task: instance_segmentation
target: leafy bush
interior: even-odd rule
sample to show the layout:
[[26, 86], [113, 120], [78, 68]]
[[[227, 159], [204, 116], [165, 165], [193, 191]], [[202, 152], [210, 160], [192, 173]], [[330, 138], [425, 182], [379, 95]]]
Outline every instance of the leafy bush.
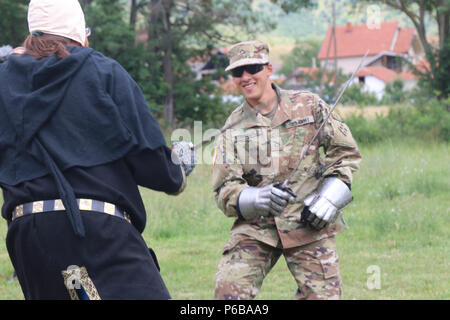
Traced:
[[450, 41], [444, 41], [442, 47], [438, 49], [429, 48], [426, 53], [426, 57], [429, 62], [429, 72], [420, 72], [418, 69], [420, 77], [419, 85], [424, 88], [435, 97], [440, 100], [447, 100], [450, 96], [450, 74], [448, 71], [450, 68]]
[[382, 103], [388, 105], [406, 102], [408, 99], [410, 94], [409, 93], [404, 91], [404, 85], [402, 80], [398, 79], [397, 79], [390, 83], [387, 83], [384, 90], [384, 94], [382, 99]]
[[299, 67], [311, 67], [313, 63], [313, 59], [317, 59], [316, 58], [319, 52], [322, 41], [323, 40], [318, 38], [310, 37], [303, 40], [297, 39], [295, 43], [295, 47], [287, 54], [282, 54], [281, 58], [283, 62], [282, 68], [280, 69], [279, 73], [283, 75], [288, 76], [293, 72]]
[[367, 92], [362, 89], [362, 85], [358, 84], [351, 84], [347, 89], [340, 102], [345, 105], [355, 105], [359, 106], [378, 105], [379, 101], [377, 98], [375, 93], [371, 92]]
[[353, 135], [358, 142], [365, 143], [374, 143], [389, 139], [409, 137], [420, 139], [432, 140], [450, 142], [450, 99], [443, 101], [438, 101], [434, 100], [425, 105], [414, 107], [414, 106], [394, 108], [391, 109], [387, 117], [378, 116], [374, 119], [365, 119], [362, 115], [349, 117], [346, 122], [352, 131]]

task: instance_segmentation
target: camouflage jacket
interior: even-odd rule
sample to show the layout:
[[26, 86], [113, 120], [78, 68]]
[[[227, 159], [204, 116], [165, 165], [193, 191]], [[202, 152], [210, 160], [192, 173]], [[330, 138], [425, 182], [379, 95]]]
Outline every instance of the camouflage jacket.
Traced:
[[[301, 151], [309, 142], [329, 111], [328, 105], [316, 95], [308, 92], [282, 90], [273, 85], [279, 98], [278, 108], [272, 120], [254, 111], [246, 101], [230, 115], [225, 125], [244, 119], [217, 138], [212, 183], [216, 202], [225, 215], [236, 218], [231, 231], [232, 238], [239, 239], [239, 235], [250, 236], [272, 246], [282, 245], [285, 249], [305, 244], [334, 235], [347, 228], [342, 215], [326, 229], [315, 231], [301, 221], [301, 213], [303, 209], [303, 199], [318, 187], [325, 176], [336, 176], [346, 183], [351, 185], [353, 173], [360, 167], [361, 155], [349, 129], [345, 123], [333, 112], [319, 136], [307, 152], [300, 166], [291, 179], [290, 187], [297, 195], [296, 202], [287, 206], [279, 217], [258, 218], [250, 221], [239, 220], [236, 205], [241, 190], [249, 186], [261, 187], [272, 183], [283, 182], [297, 165], [299, 160]], [[319, 147], [323, 148], [322, 156]]]

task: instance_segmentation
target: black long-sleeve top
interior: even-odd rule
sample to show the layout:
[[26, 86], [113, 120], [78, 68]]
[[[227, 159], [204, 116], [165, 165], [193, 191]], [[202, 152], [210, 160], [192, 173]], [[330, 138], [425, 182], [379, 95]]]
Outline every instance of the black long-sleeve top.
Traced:
[[[182, 171], [180, 166], [175, 164], [171, 161], [171, 151], [166, 145], [152, 151], [148, 150], [137, 153], [131, 153], [124, 158], [105, 164], [87, 168], [75, 167], [62, 172], [73, 188], [77, 198], [88, 198], [113, 203], [129, 213], [132, 223], [140, 233], [144, 230], [146, 223], [146, 211], [137, 185], [171, 194], [175, 194], [181, 191], [184, 184]], [[11, 220], [12, 212], [17, 205], [34, 201], [59, 199], [59, 194], [54, 179], [50, 174], [46, 176], [12, 186], [2, 184], [4, 203], [2, 210], [2, 215], [6, 220]]]
[[169, 150], [157, 121], [152, 115], [140, 87], [117, 62], [90, 48], [69, 46], [70, 55], [63, 59], [53, 56], [37, 59], [27, 54], [9, 57], [7, 62], [0, 64], [0, 186], [3, 190], [5, 203], [2, 209], [2, 215], [9, 220], [15, 206], [32, 201], [62, 199], [75, 233], [80, 236], [85, 235], [75, 198], [87, 198], [114, 203], [130, 214], [133, 223], [140, 232], [145, 228], [145, 211], [138, 189], [138, 185], [171, 193], [178, 191], [184, 185], [182, 169], [171, 162]]

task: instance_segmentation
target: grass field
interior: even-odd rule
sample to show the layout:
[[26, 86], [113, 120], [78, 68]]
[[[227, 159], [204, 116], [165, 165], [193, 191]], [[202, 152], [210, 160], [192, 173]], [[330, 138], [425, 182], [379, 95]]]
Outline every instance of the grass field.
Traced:
[[[337, 236], [340, 267], [343, 283], [343, 299], [450, 299], [449, 257], [450, 229], [450, 183], [449, 144], [416, 142], [406, 140], [385, 142], [374, 146], [360, 146], [363, 156], [361, 170], [356, 174], [352, 188], [355, 200], [345, 211], [345, 218], [351, 229]], [[147, 242], [157, 253], [163, 277], [174, 299], [212, 299], [215, 273], [222, 249], [227, 241], [232, 219], [226, 217], [217, 209], [210, 187], [210, 166], [199, 165], [189, 178], [187, 188], [184, 193], [176, 197], [142, 189], [149, 218], [146, 230], [143, 235]], [[282, 257], [276, 266], [268, 275], [257, 299], [291, 299], [297, 289]], [[17, 281], [8, 284], [7, 280], [13, 271], [5, 248], [6, 222], [1, 218], [0, 227], [0, 299], [24, 299]]]

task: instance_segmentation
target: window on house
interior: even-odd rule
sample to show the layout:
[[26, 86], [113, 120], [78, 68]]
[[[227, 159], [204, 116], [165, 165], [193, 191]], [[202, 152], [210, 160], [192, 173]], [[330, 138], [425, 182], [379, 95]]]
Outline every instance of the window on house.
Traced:
[[358, 77], [360, 85], [361, 84], [365, 84], [365, 77]]
[[399, 59], [396, 58], [398, 57], [389, 56], [387, 57], [386, 66], [387, 68], [392, 70], [401, 68], [401, 65]]

